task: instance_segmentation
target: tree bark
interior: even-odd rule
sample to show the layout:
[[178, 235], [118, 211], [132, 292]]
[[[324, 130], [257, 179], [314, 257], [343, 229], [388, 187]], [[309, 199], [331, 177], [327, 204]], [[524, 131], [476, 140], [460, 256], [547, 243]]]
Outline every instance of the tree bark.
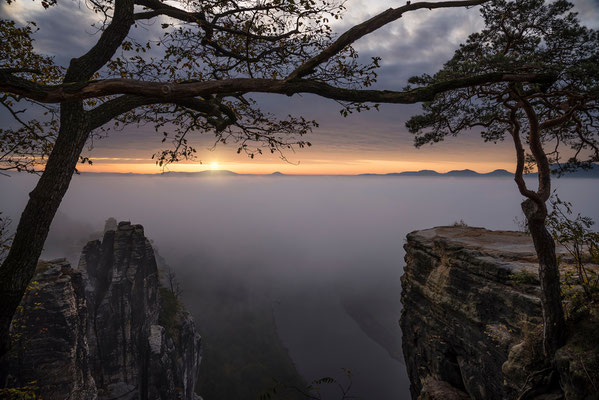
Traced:
[[[54, 216], [68, 188], [82, 150], [93, 127], [89, 121], [89, 115], [84, 109], [81, 99], [63, 99], [61, 104], [60, 117], [60, 127], [55, 144], [46, 164], [45, 169], [35, 188], [30, 194], [30, 198], [21, 216], [10, 251], [0, 268], [0, 357], [8, 350], [9, 343], [8, 336], [12, 318], [34, 273]], [[65, 75], [63, 84], [71, 87], [81, 85], [85, 86], [94, 73], [104, 65], [121, 45], [134, 21], [134, 0], [114, 0], [114, 14], [110, 23], [103, 31], [97, 43], [83, 56], [72, 59]]]
[[517, 167], [515, 179], [521, 194], [528, 198], [522, 204], [522, 209], [527, 220], [538, 259], [541, 290], [541, 303], [544, 327], [543, 334], [543, 348], [546, 360], [551, 363], [558, 348], [565, 344], [566, 334], [560, 287], [560, 276], [555, 251], [555, 243], [545, 224], [547, 213], [546, 202], [549, 198], [551, 193], [551, 173], [549, 161], [543, 147], [541, 137], [541, 125], [536, 112], [528, 100], [521, 94], [523, 91], [521, 85], [514, 85], [510, 95], [518, 101], [525, 113], [529, 122], [529, 147], [536, 163], [538, 174], [538, 190], [535, 192], [527, 189], [522, 174], [524, 167], [525, 155], [520, 138], [520, 125], [517, 120], [516, 115], [517, 108], [512, 108], [510, 115], [512, 126], [511, 134], [514, 140], [517, 156]]
[[522, 203], [522, 209], [527, 219], [529, 228], [537, 255], [539, 267], [539, 276], [541, 288], [541, 302], [544, 325], [543, 336], [543, 348], [546, 358], [550, 363], [558, 349], [565, 344], [566, 335], [565, 322], [561, 299], [560, 278], [555, 249], [555, 242], [545, 226], [546, 209], [541, 209], [535, 201], [528, 199]]
[[10, 251], [0, 268], [0, 328], [0, 356], [5, 354], [9, 347], [8, 333], [13, 316], [30, 281], [34, 275], [38, 259], [42, 251], [53, 218], [67, 190], [81, 153], [90, 132], [81, 102], [61, 104], [60, 130], [53, 151], [49, 157], [45, 169], [33, 191], [29, 195], [29, 200], [21, 216]]
[[129, 95], [149, 97], [169, 101], [200, 96], [205, 97], [219, 94], [230, 95], [236, 93], [268, 93], [289, 95], [304, 93], [309, 93], [336, 100], [344, 101], [401, 104], [411, 104], [419, 102], [432, 101], [437, 94], [456, 89], [501, 82], [522, 82], [547, 84], [555, 81], [555, 74], [493, 72], [456, 78], [404, 91], [353, 89], [334, 86], [322, 81], [311, 79], [299, 79], [289, 80], [258, 78], [234, 78], [218, 80], [179, 82], [168, 81], [162, 82], [119, 78], [68, 82], [58, 85], [41, 85], [0, 70], [0, 91], [14, 94], [45, 103], [53, 103], [116, 95]]

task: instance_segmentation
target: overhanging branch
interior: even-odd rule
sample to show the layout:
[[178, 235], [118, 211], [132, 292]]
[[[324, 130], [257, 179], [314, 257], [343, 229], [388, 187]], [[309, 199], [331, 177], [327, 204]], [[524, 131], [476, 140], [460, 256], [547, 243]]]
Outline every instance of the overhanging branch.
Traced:
[[47, 86], [38, 84], [10, 74], [0, 73], [0, 92], [5, 92], [21, 96], [44, 103], [56, 103], [115, 95], [130, 95], [160, 99], [167, 102], [174, 100], [200, 96], [205, 97], [218, 94], [245, 93], [255, 92], [291, 95], [299, 93], [312, 93], [323, 97], [342, 101], [355, 102], [410, 104], [433, 100], [436, 94], [452, 90], [478, 85], [492, 84], [501, 82], [550, 83], [556, 79], [553, 74], [515, 74], [503, 72], [496, 72], [454, 79], [406, 91], [362, 90], [335, 87], [323, 82], [305, 79], [297, 79], [292, 81], [271, 79], [242, 78], [195, 82], [172, 83], [168, 82], [153, 82], [125, 79], [110, 79], [77, 83]]
[[[208, 117], [214, 117], [219, 121], [221, 125], [234, 123], [236, 119], [235, 113], [231, 109], [224, 105], [213, 99], [191, 98], [165, 100], [161, 98], [157, 98], [129, 95], [124, 95], [106, 102], [91, 110], [87, 111], [90, 130], [98, 128], [111, 121], [115, 118], [139, 107], [152, 105], [169, 103], [178, 105], [198, 112]], [[216, 129], [224, 129], [224, 126], [215, 126]]]
[[389, 9], [360, 24], [354, 26], [344, 33], [334, 42], [322, 52], [305, 62], [293, 71], [286, 79], [291, 80], [301, 78], [312, 73], [317, 66], [325, 62], [359, 39], [389, 23], [398, 19], [406, 12], [422, 9], [448, 8], [474, 6], [482, 4], [489, 0], [471, 0], [467, 1], [418, 2], [412, 4], [408, 1], [406, 5], [399, 7]]
[[110, 59], [126, 37], [130, 29], [134, 22], [133, 14], [134, 8], [134, 0], [115, 0], [114, 15], [111, 22], [108, 26], [102, 33], [98, 41], [87, 53], [80, 57], [72, 59], [65, 77], [65, 82], [75, 82], [87, 80]]
[[[135, 0], [136, 4], [141, 5], [151, 10], [137, 13], [134, 16], [135, 20], [150, 19], [160, 15], [168, 16], [183, 22], [194, 23], [205, 30], [209, 31], [214, 30], [221, 31], [236, 35], [247, 37], [251, 39], [272, 42], [276, 42], [280, 40], [288, 38], [292, 35], [299, 32], [296, 28], [279, 35], [270, 36], [253, 34], [247, 31], [209, 22], [203, 12], [190, 12], [164, 3], [158, 0]], [[219, 17], [230, 14], [256, 10], [269, 10], [277, 7], [266, 7], [256, 7], [236, 9], [226, 13], [218, 14]], [[206, 40], [208, 40], [210, 35], [207, 35]]]

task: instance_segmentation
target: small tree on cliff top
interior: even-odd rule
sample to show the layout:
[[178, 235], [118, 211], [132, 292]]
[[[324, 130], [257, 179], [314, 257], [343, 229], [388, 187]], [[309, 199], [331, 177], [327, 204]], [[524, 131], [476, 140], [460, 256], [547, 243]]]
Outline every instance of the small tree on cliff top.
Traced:
[[[434, 100], [423, 105], [424, 113], [411, 118], [407, 124], [410, 131], [416, 134], [416, 146], [438, 142], [448, 135], [453, 135], [477, 127], [486, 141], [502, 141], [506, 135], [513, 141], [517, 159], [515, 179], [519, 191], [526, 199], [522, 205], [538, 257], [544, 327], [544, 351], [549, 358], [565, 340], [564, 319], [560, 297], [559, 274], [553, 239], [545, 227], [547, 212], [546, 202], [551, 194], [550, 164], [560, 162], [565, 152], [569, 158], [561, 165], [562, 169], [590, 166], [599, 160], [599, 33], [580, 25], [570, 3], [561, 0], [545, 5], [543, 0], [513, 1], [497, 0], [482, 6], [482, 13], [486, 26], [481, 32], [472, 34], [435, 76], [423, 76], [411, 79], [415, 85], [429, 85], [450, 79], [501, 70], [507, 70], [522, 73], [551, 73], [555, 79], [548, 85], [515, 82], [478, 85], [445, 92], [436, 96]], [[529, 188], [523, 178], [526, 165], [535, 165], [538, 172], [538, 186], [536, 190]]]

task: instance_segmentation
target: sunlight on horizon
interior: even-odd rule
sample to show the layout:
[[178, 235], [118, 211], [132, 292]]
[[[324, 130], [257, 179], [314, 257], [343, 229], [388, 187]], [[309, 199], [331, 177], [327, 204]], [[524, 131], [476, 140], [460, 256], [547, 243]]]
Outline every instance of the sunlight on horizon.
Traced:
[[350, 162], [336, 162], [336, 160], [311, 160], [297, 164], [293, 164], [282, 162], [254, 162], [242, 163], [213, 161], [209, 163], [197, 163], [189, 162], [170, 164], [165, 168], [159, 167], [155, 163], [139, 162], [115, 162], [111, 160], [94, 160], [93, 165], [82, 165], [78, 167], [80, 172], [158, 174], [164, 172], [196, 172], [222, 170], [226, 170], [241, 174], [270, 174], [276, 172], [292, 175], [348, 175], [397, 173], [407, 171], [432, 170], [442, 173], [454, 170], [470, 169], [480, 173], [485, 173], [500, 169], [504, 169], [513, 173], [514, 167], [512, 163], [499, 161], [493, 162], [453, 161], [404, 161], [382, 160], [354, 160]]

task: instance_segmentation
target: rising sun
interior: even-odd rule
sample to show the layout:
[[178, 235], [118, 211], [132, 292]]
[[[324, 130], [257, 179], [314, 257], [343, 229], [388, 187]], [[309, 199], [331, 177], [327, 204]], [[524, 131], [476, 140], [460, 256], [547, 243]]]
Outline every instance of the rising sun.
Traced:
[[210, 163], [210, 169], [213, 170], [218, 170], [219, 168], [219, 163], [216, 161]]

